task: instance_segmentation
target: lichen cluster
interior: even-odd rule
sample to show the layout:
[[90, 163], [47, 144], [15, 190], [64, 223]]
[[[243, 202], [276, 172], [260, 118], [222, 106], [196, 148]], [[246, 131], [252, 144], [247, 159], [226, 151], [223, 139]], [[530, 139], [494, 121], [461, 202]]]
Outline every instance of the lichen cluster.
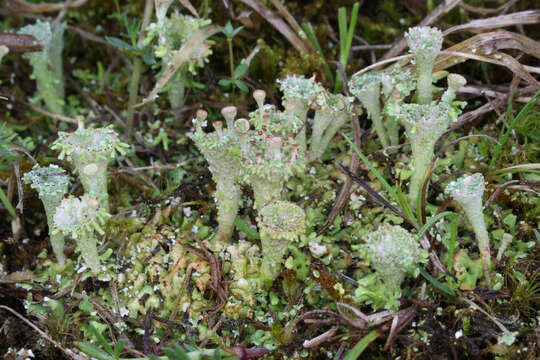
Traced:
[[67, 158], [73, 165], [87, 194], [98, 199], [102, 207], [109, 210], [109, 198], [107, 188], [107, 167], [110, 161], [114, 159], [117, 153], [124, 154], [129, 146], [119, 140], [118, 136], [115, 131], [110, 128], [85, 128], [81, 121], [77, 130], [71, 133], [63, 132], [58, 133], [58, 138], [50, 148], [60, 151], [59, 158], [62, 159]]
[[426, 252], [420, 248], [419, 243], [411, 233], [397, 225], [384, 224], [377, 229], [368, 233], [361, 248], [370, 265], [376, 272], [372, 278], [363, 279], [356, 291], [355, 295], [358, 301], [371, 300], [375, 308], [382, 306], [389, 309], [397, 309], [399, 305], [398, 299], [401, 295], [401, 284], [407, 274], [418, 276], [417, 266], [427, 258]]
[[[171, 60], [178, 51], [181, 51], [183, 45], [199, 30], [211, 24], [211, 20], [203, 18], [198, 18], [188, 15], [182, 14], [177, 11], [172, 12], [168, 17], [167, 14], [172, 1], [168, 0], [156, 1], [156, 14], [157, 22], [151, 24], [147, 30], [147, 34], [144, 43], [148, 46], [155, 38], [159, 39], [154, 47], [154, 53], [156, 57], [161, 59], [163, 71], [169, 65]], [[198, 69], [204, 66], [212, 52], [210, 49], [212, 42], [208, 40], [203, 48], [200, 49], [198, 56], [185, 62], [168, 82], [167, 89], [167, 94], [172, 108], [176, 109], [180, 108], [184, 105], [186, 84], [190, 74], [196, 74]]]

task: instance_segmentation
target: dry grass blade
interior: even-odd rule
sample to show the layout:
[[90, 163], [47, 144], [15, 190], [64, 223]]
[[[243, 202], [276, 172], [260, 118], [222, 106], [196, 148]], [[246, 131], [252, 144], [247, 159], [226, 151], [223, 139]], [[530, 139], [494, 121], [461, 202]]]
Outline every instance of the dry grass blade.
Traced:
[[175, 53], [169, 64], [162, 74], [154, 88], [142, 103], [135, 105], [135, 107], [139, 107], [157, 98], [159, 93], [176, 72], [181, 65], [194, 58], [198, 58], [200, 54], [204, 52], [209, 46], [203, 43], [211, 36], [220, 31], [217, 26], [210, 26], [197, 31], [185, 44], [184, 44], [180, 50]]
[[27, 34], [22, 34], [6, 33], [2, 32], [0, 35], [0, 45], [4, 45], [8, 47], [10, 52], [33, 52], [40, 51], [44, 48], [37, 41], [37, 40], [34, 36]]
[[468, 30], [469, 31], [482, 31], [505, 27], [520, 24], [520, 25], [527, 24], [535, 24], [540, 22], [540, 10], [531, 10], [509, 14], [483, 19], [474, 20], [466, 24], [458, 25], [448, 29], [443, 33], [445, 36], [455, 32]]
[[306, 45], [306, 44], [291, 28], [284, 20], [273, 12], [267, 7], [258, 0], [241, 0], [241, 2], [247, 5], [256, 11], [262, 17], [273, 25], [298, 51], [307, 53], [312, 52], [312, 49]]
[[198, 18], [199, 16], [198, 12], [197, 11], [194, 7], [189, 0], [180, 0], [180, 1], [184, 7], [188, 9], [192, 14], [194, 16]]
[[506, 2], [502, 5], [497, 8], [483, 8], [472, 6], [462, 2], [459, 6], [468, 12], [484, 15], [501, 13], [519, 1], [517, 0], [511, 0]]
[[4, 0], [2, 7], [11, 12], [42, 13], [55, 11], [59, 11], [65, 8], [73, 8], [81, 6], [87, 2], [87, 0], [83, 0], [67, 1], [63, 3], [50, 3], [36, 4], [30, 3], [24, 0]]
[[528, 72], [526, 68], [510, 55], [503, 53], [497, 50], [504, 49], [515, 49], [536, 57], [540, 59], [540, 43], [537, 42], [525, 36], [502, 30], [498, 30], [493, 32], [478, 34], [451, 47], [442, 52], [435, 62], [434, 71], [443, 70], [452, 66], [470, 59], [488, 62], [507, 67], [515, 74], [535, 87], [540, 87], [540, 83]]

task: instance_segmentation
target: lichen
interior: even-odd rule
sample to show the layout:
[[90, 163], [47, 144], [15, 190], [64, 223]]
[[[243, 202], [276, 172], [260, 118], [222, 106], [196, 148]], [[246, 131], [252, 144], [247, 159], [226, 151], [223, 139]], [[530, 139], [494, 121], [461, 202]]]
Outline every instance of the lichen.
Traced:
[[270, 284], [280, 273], [285, 254], [290, 243], [298, 240], [300, 235], [304, 234], [306, 226], [306, 219], [304, 211], [298, 206], [293, 203], [285, 201], [277, 201], [265, 206], [259, 211], [259, 215], [257, 221], [261, 238], [261, 242], [263, 257], [263, 261], [262, 270], [267, 281]]
[[417, 78], [417, 95], [419, 104], [430, 104], [433, 92], [432, 87], [433, 79], [432, 74], [435, 61], [440, 52], [442, 46], [443, 36], [441, 31], [437, 29], [428, 27], [414, 27], [409, 29], [405, 35], [409, 48], [410, 53], [413, 55]]
[[365, 243], [361, 246], [362, 251], [371, 267], [376, 270], [376, 277], [381, 281], [383, 286], [376, 284], [376, 281], [371, 284], [376, 286], [377, 291], [369, 290], [370, 286], [357, 288], [356, 295], [358, 299], [363, 299], [367, 294], [370, 299], [375, 302], [375, 308], [383, 304], [385, 308], [397, 310], [399, 304], [398, 300], [401, 294], [401, 284], [408, 273], [416, 277], [418, 273], [417, 265], [425, 261], [427, 254], [420, 246], [413, 235], [406, 230], [399, 226], [395, 225], [384, 224], [376, 230], [369, 232], [365, 238]]
[[65, 257], [63, 252], [64, 248], [64, 236], [60, 233], [54, 233], [54, 221], [53, 219], [56, 209], [60, 204], [65, 195], [67, 194], [70, 181], [69, 177], [64, 170], [56, 165], [52, 164], [46, 167], [41, 167], [37, 165], [30, 171], [24, 174], [23, 180], [38, 192], [39, 197], [43, 203], [45, 209], [49, 231], [50, 242], [58, 262], [62, 267], [65, 263]]
[[26, 34], [34, 36], [43, 48], [41, 52], [27, 52], [24, 56], [29, 61], [33, 68], [32, 77], [36, 79], [38, 92], [38, 97], [44, 101], [47, 108], [50, 112], [58, 114], [63, 114], [64, 97], [65, 87], [63, 73], [63, 63], [62, 59], [63, 43], [63, 36], [66, 25], [65, 23], [59, 23], [53, 28], [50, 22], [43, 22], [39, 20], [34, 24], [26, 26], [19, 30], [19, 34]]
[[445, 191], [446, 194], [452, 196], [463, 210], [467, 218], [470, 222], [473, 228], [477, 240], [484, 273], [487, 283], [491, 284], [489, 272], [489, 267], [491, 262], [489, 238], [483, 215], [483, 194], [485, 189], [484, 178], [481, 173], [476, 173], [469, 176], [464, 176], [446, 186]]
[[71, 196], [62, 200], [53, 217], [54, 223], [54, 232], [60, 232], [75, 239], [77, 243], [77, 250], [80, 252], [85, 264], [91, 269], [94, 274], [99, 274], [101, 270], [100, 261], [97, 247], [100, 242], [96, 234], [103, 235], [104, 233], [103, 227], [105, 220], [111, 216], [100, 203], [98, 199], [87, 195], [87, 194], [80, 198]]
[[60, 151], [59, 158], [63, 159], [66, 157], [73, 164], [87, 195], [97, 198], [104, 209], [108, 211], [109, 207], [109, 197], [107, 189], [107, 167], [110, 161], [115, 158], [117, 153], [124, 154], [130, 146], [120, 141], [116, 132], [109, 127], [103, 128], [85, 128], [81, 121], [77, 130], [71, 133], [63, 132], [58, 133], [59, 138], [54, 142], [51, 148]]

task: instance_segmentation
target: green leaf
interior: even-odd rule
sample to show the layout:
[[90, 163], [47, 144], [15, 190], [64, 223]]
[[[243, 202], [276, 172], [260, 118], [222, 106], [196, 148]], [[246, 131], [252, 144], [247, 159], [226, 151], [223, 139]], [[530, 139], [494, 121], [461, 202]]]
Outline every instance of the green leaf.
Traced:
[[380, 333], [376, 330], [372, 330], [372, 331], [363, 337], [346, 355], [344, 359], [345, 360], [356, 360], [363, 352], [371, 342], [372, 342], [380, 336]]
[[436, 288], [445, 293], [451, 296], [455, 295], [454, 291], [445, 284], [442, 283], [435, 279], [420, 266], [418, 266], [418, 269], [422, 276]]
[[249, 240], [255, 240], [260, 239], [260, 236], [256, 228], [251, 226], [244, 220], [239, 217], [237, 217], [234, 222], [234, 224], [239, 231], [244, 232], [247, 236]]
[[238, 79], [235, 83], [235, 84], [239, 89], [245, 93], [248, 93], [249, 91], [249, 89], [245, 83], [239, 80]]
[[249, 67], [249, 65], [245, 63], [242, 63], [235, 68], [234, 75], [235, 79], [238, 79], [242, 77], [247, 71]]
[[430, 227], [434, 224], [440, 219], [446, 216], [452, 215], [455, 216], [456, 214], [452, 212], [448, 211], [447, 211], [440, 213], [429, 218], [429, 219], [426, 223], [419, 231], [417, 235], [417, 240], [419, 240]]
[[135, 51], [136, 49], [132, 46], [126, 42], [116, 37], [106, 36], [106, 40], [112, 45], [120, 49], [120, 50], [128, 52]]
[[126, 341], [125, 339], [120, 339], [115, 345], [114, 349], [113, 350], [113, 355], [115, 359], [116, 360], [118, 360], [123, 349], [124, 345]]
[[99, 331], [90, 323], [89, 322], [88, 327], [88, 328], [92, 334], [96, 337], [98, 341], [105, 349], [108, 354], [113, 354], [113, 350], [112, 348], [107, 341]]
[[227, 79], [222, 79], [218, 81], [218, 84], [221, 86], [225, 87], [229, 87], [231, 84], [231, 80]]
[[17, 218], [17, 214], [16, 214], [15, 210], [12, 205], [9, 201], [6, 195], [0, 186], [0, 200], [12, 218], [15, 219]]
[[164, 348], [163, 351], [165, 355], [170, 359], [168, 360], [190, 360], [190, 358], [184, 350], [177, 344], [172, 348]]
[[87, 342], [76, 342], [77, 345], [81, 350], [83, 352], [89, 356], [93, 358], [95, 358], [99, 360], [113, 360], [115, 359], [100, 348], [91, 343]]

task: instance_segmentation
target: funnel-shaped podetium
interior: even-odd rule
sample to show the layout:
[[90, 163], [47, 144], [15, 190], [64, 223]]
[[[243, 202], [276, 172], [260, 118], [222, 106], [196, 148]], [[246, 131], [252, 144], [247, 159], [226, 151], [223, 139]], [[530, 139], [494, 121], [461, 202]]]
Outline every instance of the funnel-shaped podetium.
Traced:
[[450, 104], [455, 98], [457, 90], [466, 85], [467, 81], [462, 75], [452, 73], [447, 76], [448, 87], [441, 99], [441, 100]]
[[103, 235], [104, 233], [102, 226], [110, 215], [100, 204], [98, 199], [87, 194], [80, 198], [74, 197], [65, 198], [56, 209], [53, 219], [54, 219], [55, 232], [61, 232], [66, 235], [70, 236], [76, 240], [78, 250], [81, 254], [85, 264], [97, 275], [100, 271], [100, 263], [97, 245], [98, 245], [98, 240], [95, 233]]
[[411, 180], [409, 188], [409, 195], [411, 206], [415, 207], [423, 182], [425, 173], [434, 155], [434, 148], [437, 140], [449, 127], [452, 122], [457, 120], [458, 111], [445, 102], [433, 103], [423, 105], [415, 104], [404, 104], [399, 107], [399, 112], [396, 116], [405, 128], [407, 136], [411, 144], [412, 152], [412, 158], [410, 164], [412, 172]]
[[301, 127], [301, 122], [296, 115], [286, 111], [282, 112], [267, 110], [262, 118], [259, 115], [259, 111], [250, 114], [250, 120], [255, 129], [241, 137], [241, 155], [240, 159], [241, 175], [241, 182], [248, 184], [253, 188], [255, 201], [254, 208], [260, 209], [271, 202], [281, 199], [281, 192], [286, 181], [296, 172], [303, 171], [304, 157], [299, 151], [295, 135]]
[[353, 98], [347, 97], [340, 94], [335, 95], [327, 92], [325, 92], [322, 103], [317, 106], [313, 124], [310, 146], [310, 150], [308, 154], [309, 161], [319, 160], [322, 156], [332, 138], [341, 127], [352, 119], [354, 109], [354, 105], [352, 104]]
[[404, 103], [405, 98], [408, 97], [415, 88], [416, 84], [409, 70], [401, 68], [398, 64], [390, 68], [383, 71], [381, 77], [382, 92], [384, 100], [384, 106], [383, 110], [384, 120], [384, 125], [386, 129], [390, 145], [395, 146], [399, 144], [399, 122], [397, 118], [396, 112], [399, 111], [399, 106]]
[[304, 234], [306, 226], [306, 217], [304, 212], [300, 207], [293, 203], [285, 201], [277, 201], [265, 206], [259, 211], [259, 215], [257, 221], [261, 238], [261, 242], [263, 257], [263, 261], [262, 268], [266, 279], [270, 283], [280, 274], [284, 257], [286, 253], [288, 245], [292, 242], [297, 241], [300, 235]]
[[24, 27], [18, 31], [21, 34], [26, 34], [34, 36], [43, 48], [41, 52], [28, 52], [23, 56], [28, 59], [33, 69], [32, 77], [36, 79], [38, 92], [38, 96], [44, 101], [47, 108], [50, 112], [57, 114], [63, 114], [64, 97], [65, 87], [64, 83], [62, 54], [63, 48], [63, 36], [66, 25], [65, 23], [59, 23], [53, 28], [50, 22], [43, 22], [38, 20], [35, 24], [29, 25]]
[[383, 283], [388, 299], [386, 307], [389, 308], [397, 309], [398, 301], [401, 291], [401, 284], [407, 274], [411, 274], [415, 275], [417, 272], [417, 264], [424, 262], [427, 257], [426, 253], [420, 246], [413, 235], [401, 227], [384, 224], [374, 231], [371, 231], [366, 237], [365, 243], [362, 247], [372, 268], [376, 270], [376, 274]]
[[285, 108], [289, 107], [291, 112], [300, 119], [302, 126], [297, 136], [297, 143], [298, 141], [300, 151], [304, 153], [306, 150], [306, 138], [307, 114], [309, 109], [320, 100], [322, 95], [325, 91], [321, 84], [315, 81], [314, 77], [310, 78], [306, 78], [302, 76], [291, 75], [282, 80], [277, 80], [280, 85], [280, 89], [283, 93], [283, 105]]
[[69, 161], [73, 164], [87, 195], [97, 198], [100, 202], [102, 208], [109, 212], [109, 197], [107, 189], [107, 167], [110, 161], [115, 158], [117, 153], [124, 154], [130, 146], [120, 141], [116, 132], [110, 128], [94, 128], [86, 129], [81, 121], [79, 127], [74, 133], [59, 132], [59, 137], [53, 144], [51, 148], [60, 151], [59, 158], [62, 159], [67, 156]]
[[65, 257], [63, 252], [64, 248], [64, 238], [63, 234], [54, 231], [54, 224], [53, 217], [57, 208], [68, 191], [70, 180], [64, 169], [56, 165], [52, 164], [46, 167], [35, 166], [32, 170], [24, 174], [23, 180], [37, 191], [39, 197], [43, 203], [47, 219], [47, 223], [49, 228], [49, 235], [52, 248], [58, 262], [62, 267], [65, 263]]
[[364, 108], [365, 108], [379, 139], [384, 148], [389, 145], [389, 143], [381, 116], [381, 104], [380, 100], [381, 92], [381, 83], [382, 73], [379, 71], [374, 71], [365, 73], [353, 76], [349, 82], [349, 88], [351, 93], [358, 98]]
[[463, 210], [467, 218], [470, 222], [473, 228], [477, 240], [484, 273], [487, 282], [491, 285], [489, 273], [489, 266], [491, 261], [490, 252], [489, 236], [485, 224], [483, 210], [483, 194], [485, 189], [484, 178], [479, 172], [469, 176], [464, 176], [446, 186], [445, 193], [453, 198]]
[[442, 32], [437, 29], [429, 27], [412, 27], [405, 35], [410, 51], [414, 58], [414, 62], [417, 74], [417, 91], [418, 103], [423, 104], [429, 104], [432, 99], [433, 90], [432, 87], [433, 79], [432, 74], [435, 61], [441, 50], [443, 38]]
[[[155, 57], [161, 58], [163, 70], [168, 66], [175, 53], [179, 51], [199, 30], [211, 24], [211, 20], [203, 18], [194, 17], [176, 12], [173, 12], [167, 17], [168, 8], [173, 2], [169, 0], [158, 0], [156, 3], [156, 13], [157, 23], [151, 25], [147, 30], [147, 35], [145, 39], [145, 44], [150, 43], [154, 38], [158, 38], [157, 44], [154, 48]], [[167, 94], [172, 108], [176, 109], [182, 107], [185, 101], [185, 85], [188, 78], [189, 74], [196, 74], [198, 68], [203, 67], [208, 57], [212, 52], [210, 49], [211, 41], [207, 41], [203, 44], [201, 49], [197, 49], [192, 53], [198, 53], [198, 56], [188, 60], [179, 68], [171, 79], [167, 82]]]
[[[227, 127], [223, 129], [223, 122], [217, 121], [213, 123], [215, 131], [210, 133], [205, 133], [202, 127], [206, 125], [207, 111], [199, 110], [194, 121], [195, 130], [190, 137], [204, 157], [208, 163], [213, 179], [216, 184], [216, 190], [214, 194], [218, 212], [218, 226], [217, 239], [222, 242], [227, 242], [233, 233], [235, 220], [238, 212], [241, 200], [241, 189], [237, 181], [240, 170], [240, 165], [234, 151], [239, 147], [239, 137], [235, 128], [235, 119], [237, 111], [234, 106], [223, 107], [221, 112], [226, 121]], [[240, 133], [249, 131], [249, 123], [243, 118], [236, 121], [239, 122]]]

